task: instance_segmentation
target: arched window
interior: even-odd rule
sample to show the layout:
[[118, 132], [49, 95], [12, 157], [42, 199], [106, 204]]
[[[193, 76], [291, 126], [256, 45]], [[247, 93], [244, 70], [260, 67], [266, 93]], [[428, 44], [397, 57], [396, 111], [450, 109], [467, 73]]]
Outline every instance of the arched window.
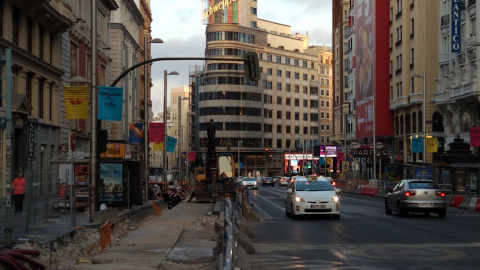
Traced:
[[417, 123], [416, 114], [415, 111], [412, 115], [412, 133], [416, 133], [417, 131]]
[[395, 135], [399, 135], [399, 120], [398, 115], [395, 119]]
[[411, 134], [411, 121], [410, 114], [407, 114], [405, 117], [405, 126], [406, 130], [405, 130], [406, 132], [404, 133], [408, 134], [406, 135]]
[[433, 115], [432, 119], [433, 123], [432, 126], [433, 132], [444, 132], [444, 119], [442, 115], [437, 110]]
[[418, 127], [418, 132], [423, 132], [423, 123], [422, 119], [423, 119], [422, 115], [422, 111], [419, 111], [418, 116], [418, 123], [419, 123], [418, 125], [419, 129]]
[[404, 119], [402, 114], [400, 117], [400, 135], [403, 135], [404, 133]]

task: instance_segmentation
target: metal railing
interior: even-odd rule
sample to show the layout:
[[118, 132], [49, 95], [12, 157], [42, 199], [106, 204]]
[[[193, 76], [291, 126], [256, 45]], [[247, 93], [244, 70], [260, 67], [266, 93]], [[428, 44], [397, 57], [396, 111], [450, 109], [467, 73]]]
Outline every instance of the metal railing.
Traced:
[[232, 270], [233, 260], [233, 240], [234, 242], [233, 236], [234, 216], [234, 212], [230, 198], [225, 198], [225, 204], [226, 202], [225, 211], [225, 221], [224, 219], [225, 228], [223, 233], [222, 250], [221, 257], [219, 260], [218, 269], [228, 270]]

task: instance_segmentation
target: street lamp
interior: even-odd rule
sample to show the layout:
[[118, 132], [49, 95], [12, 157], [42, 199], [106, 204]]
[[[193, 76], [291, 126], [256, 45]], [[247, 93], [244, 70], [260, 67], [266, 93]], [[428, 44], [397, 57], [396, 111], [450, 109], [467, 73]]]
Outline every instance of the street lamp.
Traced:
[[423, 72], [423, 75], [416, 74], [412, 74], [411, 76], [412, 78], [416, 77], [423, 78], [423, 95], [422, 114], [422, 132], [423, 140], [422, 145], [423, 163], [426, 163], [426, 114], [426, 74], [427, 73]]
[[164, 144], [163, 155], [164, 161], [163, 159], [164, 173], [164, 181], [167, 181], [167, 175], [168, 163], [166, 147], [167, 145], [167, 137], [168, 139], [167, 130], [167, 76], [170, 75], [179, 75], [179, 73], [175, 71], [168, 73], [167, 74], [167, 70], [164, 70], [164, 104], [163, 108], [164, 128]]
[[240, 144], [244, 142], [242, 140], [238, 140], [240, 141], [237, 141], [238, 157], [238, 163], [237, 176], [240, 176]]
[[[179, 138], [178, 157], [178, 174], [179, 180], [180, 182], [181, 164], [181, 153], [183, 146], [183, 141], [182, 122], [182, 101], [185, 100], [189, 100], [189, 98], [187, 97], [183, 97], [183, 99], [180, 95], [178, 98], [178, 110]], [[187, 163], [188, 161], [188, 156], [187, 158]], [[187, 174], [188, 176], [188, 172], [187, 170]]]
[[[145, 63], [144, 66], [144, 149], [145, 147], [144, 154], [145, 154], [144, 161], [145, 171], [144, 169], [145, 177], [145, 202], [148, 202], [148, 191], [149, 169], [149, 127], [148, 129], [149, 121], [149, 94], [150, 84], [148, 68], [151, 63]], [[147, 35], [144, 38], [144, 61], [147, 61], [150, 57], [148, 53], [148, 43], [164, 43], [162, 39], [156, 38], [149, 41]]]

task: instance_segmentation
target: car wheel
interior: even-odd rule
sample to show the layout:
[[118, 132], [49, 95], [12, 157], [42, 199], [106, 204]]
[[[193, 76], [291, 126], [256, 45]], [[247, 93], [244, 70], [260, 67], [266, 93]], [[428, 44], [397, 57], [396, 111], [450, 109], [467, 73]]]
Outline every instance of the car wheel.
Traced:
[[399, 216], [403, 216], [405, 213], [405, 211], [402, 206], [399, 200], [397, 203], [397, 211]]
[[387, 200], [385, 200], [385, 213], [388, 215], [392, 214], [392, 209], [389, 208]]
[[439, 218], [445, 218], [446, 216], [446, 209], [442, 209], [444, 210], [440, 210], [438, 213]]

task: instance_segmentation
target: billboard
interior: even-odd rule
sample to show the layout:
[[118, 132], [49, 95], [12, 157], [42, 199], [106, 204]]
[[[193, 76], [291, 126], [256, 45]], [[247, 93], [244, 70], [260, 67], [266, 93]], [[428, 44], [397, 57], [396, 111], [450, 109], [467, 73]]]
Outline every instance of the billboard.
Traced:
[[393, 130], [392, 113], [389, 108], [389, 5], [389, 1], [371, 0], [365, 0], [361, 1], [355, 1], [355, 56], [355, 80], [356, 138], [364, 138], [373, 137], [374, 119], [376, 123], [381, 123], [381, 125], [375, 124], [376, 136], [384, 135], [393, 135]]
[[240, 23], [241, 19], [241, 0], [202, 0], [202, 24], [206, 25], [212, 23]]

